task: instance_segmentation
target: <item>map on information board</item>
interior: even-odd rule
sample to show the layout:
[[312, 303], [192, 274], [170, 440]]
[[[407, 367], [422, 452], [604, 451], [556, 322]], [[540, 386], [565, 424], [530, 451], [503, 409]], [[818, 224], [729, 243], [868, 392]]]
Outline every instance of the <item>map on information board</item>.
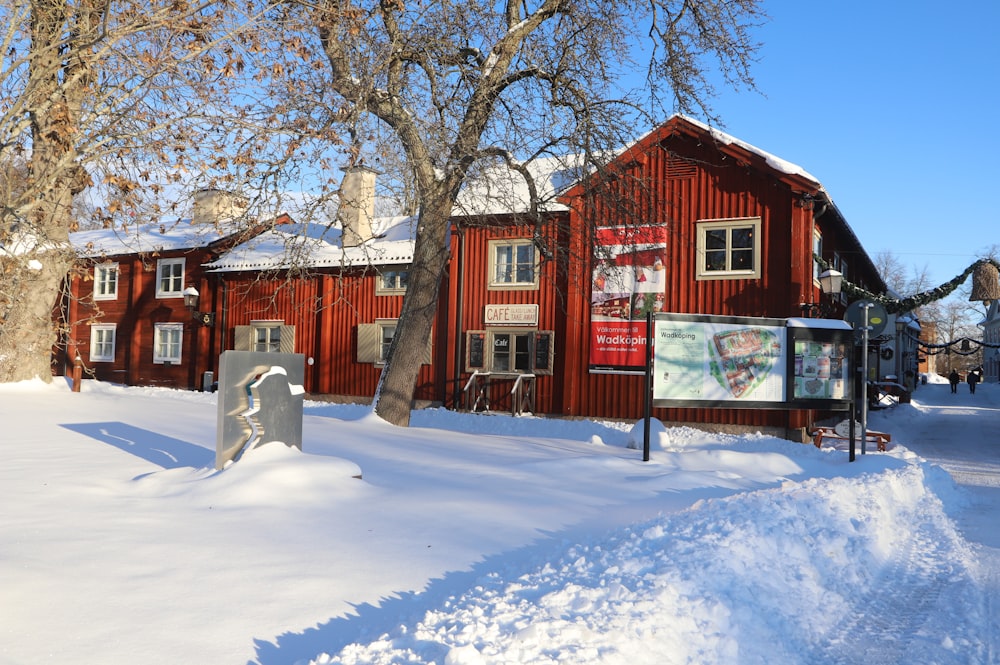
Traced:
[[655, 324], [655, 350], [653, 376], [653, 398], [663, 400], [783, 402], [785, 398], [786, 378], [786, 331], [783, 326], [756, 323], [658, 319]]

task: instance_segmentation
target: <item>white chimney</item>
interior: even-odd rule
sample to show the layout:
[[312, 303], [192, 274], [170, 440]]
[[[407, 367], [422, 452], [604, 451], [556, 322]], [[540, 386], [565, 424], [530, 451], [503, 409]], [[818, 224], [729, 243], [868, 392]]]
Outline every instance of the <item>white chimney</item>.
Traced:
[[340, 190], [340, 205], [337, 213], [342, 229], [342, 247], [356, 247], [372, 237], [372, 223], [374, 215], [376, 171], [367, 167], [358, 165], [346, 167]]
[[193, 201], [192, 224], [210, 224], [237, 219], [245, 213], [248, 207], [248, 203], [246, 199], [231, 192], [215, 189], [205, 189], [194, 192]]

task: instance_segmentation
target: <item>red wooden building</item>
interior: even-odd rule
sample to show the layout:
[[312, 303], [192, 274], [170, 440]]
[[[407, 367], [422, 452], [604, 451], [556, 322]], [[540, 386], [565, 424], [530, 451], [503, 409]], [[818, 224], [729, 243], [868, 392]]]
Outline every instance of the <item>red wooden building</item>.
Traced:
[[[465, 408], [515, 409], [525, 403], [537, 414], [637, 419], [643, 410], [643, 377], [616, 372], [632, 361], [647, 311], [782, 318], [808, 316], [802, 306], [821, 303], [814, 251], [854, 283], [878, 294], [886, 289], [872, 262], [821, 184], [802, 169], [691, 119], [675, 116], [619, 154], [610, 164], [583, 177], [579, 165], [551, 158], [531, 165], [543, 204], [533, 210], [517, 173], [489, 171], [463, 191], [452, 222], [451, 253], [434, 328], [414, 396], [418, 401]], [[215, 371], [221, 349], [292, 350], [308, 357], [305, 379], [309, 393], [360, 400], [371, 398], [400, 312], [412, 250], [412, 218], [373, 219], [374, 173], [360, 168], [345, 178], [339, 228], [292, 224], [276, 226], [224, 251], [235, 239], [228, 235], [184, 250], [183, 286], [196, 286], [202, 297], [196, 312], [214, 315], [214, 326], [202, 326], [173, 299], [160, 298], [154, 286], [162, 281], [160, 261], [177, 255], [103, 251], [91, 268], [93, 281], [74, 278], [74, 294], [98, 301], [102, 314], [92, 323], [73, 326], [68, 334], [93, 376], [135, 384], [159, 383], [200, 388], [204, 371]], [[794, 437], [818, 415], [807, 411], [716, 409], [659, 409], [653, 414], [665, 422], [710, 423], [714, 428], [763, 429]], [[192, 352], [167, 367], [157, 366], [165, 328], [179, 322]], [[120, 305], [108, 307], [102, 260], [117, 255]], [[104, 326], [112, 326], [127, 343], [108, 353]], [[615, 330], [619, 349], [605, 343], [605, 330]], [[831, 317], [839, 318], [847, 301], [837, 300]], [[83, 249], [83, 234], [73, 239]]]
[[214, 314], [199, 319], [184, 303], [185, 290], [193, 288], [201, 295], [199, 307], [209, 314], [217, 308], [218, 296], [202, 266], [273, 224], [287, 223], [287, 216], [282, 216], [268, 224], [247, 224], [241, 220], [245, 202], [221, 191], [203, 191], [195, 195], [193, 218], [165, 224], [150, 224], [128, 228], [81, 231], [70, 236], [80, 258], [79, 268], [70, 276], [66, 297], [61, 308], [63, 338], [55, 370], [67, 373], [75, 363], [82, 363], [86, 377], [131, 385], [155, 385], [187, 389], [202, 386], [203, 372], [215, 372], [220, 346], [209, 323], [214, 323]]

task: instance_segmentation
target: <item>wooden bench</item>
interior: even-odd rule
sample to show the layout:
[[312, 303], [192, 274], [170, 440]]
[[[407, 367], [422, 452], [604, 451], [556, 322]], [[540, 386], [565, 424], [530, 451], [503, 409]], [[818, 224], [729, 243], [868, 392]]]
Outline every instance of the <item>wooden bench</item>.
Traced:
[[[811, 433], [813, 444], [819, 449], [825, 439], [850, 442], [849, 436], [843, 436], [837, 433], [833, 427], [821, 426], [813, 429]], [[892, 441], [889, 433], [867, 430], [866, 442], [876, 443], [878, 451], [886, 452], [887, 444]], [[860, 436], [856, 435], [856, 439], [860, 440]]]

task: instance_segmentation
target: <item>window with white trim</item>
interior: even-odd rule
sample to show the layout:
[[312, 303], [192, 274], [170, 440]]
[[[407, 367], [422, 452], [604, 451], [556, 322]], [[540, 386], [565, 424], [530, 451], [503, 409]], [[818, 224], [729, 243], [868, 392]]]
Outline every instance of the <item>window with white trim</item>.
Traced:
[[184, 323], [156, 323], [154, 327], [153, 360], [154, 364], [180, 364], [182, 359], [182, 348]]
[[536, 288], [538, 283], [537, 252], [533, 241], [528, 238], [518, 240], [492, 240], [489, 244], [489, 254], [490, 288]]
[[376, 295], [396, 295], [405, 294], [407, 288], [409, 276], [409, 268], [401, 267], [395, 268], [388, 268], [380, 272], [376, 279]]
[[[819, 229], [815, 227], [813, 235], [813, 253], [814, 257], [822, 257], [822, 235]], [[823, 271], [818, 261], [814, 260], [814, 280], [816, 285], [819, 285], [819, 276]]]
[[[377, 365], [384, 365], [388, 357], [388, 352], [397, 331], [398, 323], [397, 319], [378, 319], [372, 324], [359, 324], [357, 331], [357, 345], [356, 362], [361, 363], [369, 363]], [[428, 339], [420, 364], [431, 364], [432, 334]]]
[[249, 325], [236, 325], [234, 333], [234, 350], [270, 353], [295, 353], [295, 325], [285, 325], [284, 320], [252, 320]]
[[379, 330], [380, 336], [377, 363], [386, 363], [391, 345], [397, 329], [396, 323], [383, 323], [379, 324]]
[[184, 288], [184, 270], [185, 258], [171, 258], [169, 259], [158, 259], [157, 267], [156, 298], [163, 298], [182, 297], [182, 293]]
[[278, 353], [280, 350], [280, 341], [281, 323], [271, 325], [252, 325], [253, 335], [253, 351], [258, 352], [269, 352]]
[[117, 298], [119, 266], [118, 262], [94, 265], [94, 285], [93, 296], [94, 300], [113, 300]]
[[699, 221], [696, 226], [698, 235], [698, 270], [697, 279], [759, 278], [761, 274], [760, 247], [761, 218], [742, 218], [739, 219]]
[[90, 353], [89, 358], [91, 362], [113, 362], [115, 358], [116, 328], [116, 324], [93, 324], [90, 328], [91, 333], [90, 338]]
[[481, 371], [503, 373], [551, 374], [554, 360], [554, 331], [546, 330], [496, 328], [478, 331], [468, 331], [466, 341], [466, 372]]
[[[843, 281], [848, 281], [849, 268], [846, 259], [837, 252], [835, 252], [833, 257], [832, 266], [833, 268], [841, 273]], [[843, 291], [838, 295], [833, 297], [842, 302], [840, 303], [846, 304], [847, 300], [847, 293]]]

